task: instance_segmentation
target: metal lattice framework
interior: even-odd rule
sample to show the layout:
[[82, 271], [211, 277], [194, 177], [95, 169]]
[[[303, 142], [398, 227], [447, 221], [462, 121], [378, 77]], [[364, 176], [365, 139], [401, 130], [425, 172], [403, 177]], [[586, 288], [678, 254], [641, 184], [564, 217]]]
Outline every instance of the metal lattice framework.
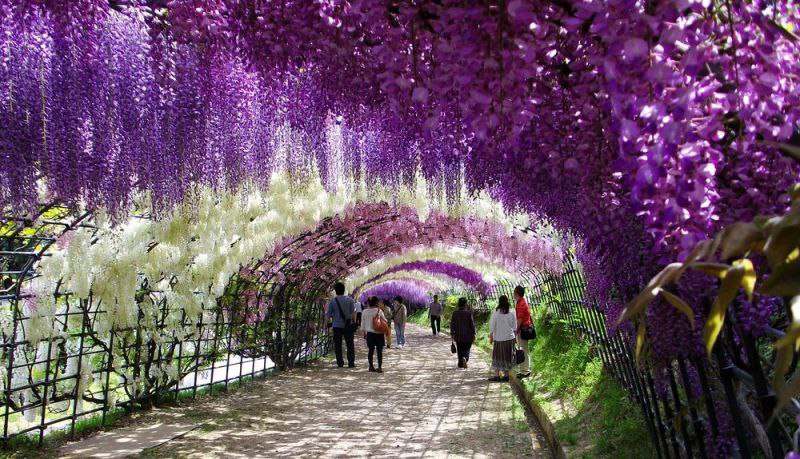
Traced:
[[[468, 241], [442, 235], [436, 226], [412, 217], [387, 204], [377, 204], [368, 217], [360, 217], [355, 228], [343, 227], [341, 217], [326, 218], [315, 228], [284, 242], [251, 266], [243, 267], [229, 282], [224, 294], [212, 305], [203, 305], [199, 314], [188, 316], [185, 310], [172, 304], [164, 287], [178, 281], [174, 277], [154, 281], [142, 276], [135, 300], [138, 308], [137, 326], [103, 331], [94, 325], [110, 311], [96, 298], [77, 299], [59, 283], [52, 294], [57, 310], [51, 318], [58, 332], [33, 342], [27, 336], [28, 326], [43, 318], [30, 315], [37, 308], [29, 286], [39, 275], [38, 264], [55, 244], [67, 240], [76, 228], [89, 229], [98, 237], [92, 214], [61, 205], [44, 206], [35, 217], [15, 219], [3, 226], [0, 242], [0, 272], [4, 284], [0, 299], [4, 317], [2, 335], [3, 430], [1, 440], [7, 444], [13, 437], [36, 435], [40, 443], [49, 431], [67, 429], [73, 435], [79, 420], [99, 415], [103, 424], [109, 412], [118, 409], [133, 410], [176, 399], [181, 395], [227, 388], [229, 384], [292, 366], [326, 353], [330, 342], [325, 322], [325, 300], [330, 296], [332, 284], [373, 261], [408, 250], [408, 240], [380, 239], [375, 236], [400, 222], [414, 225], [413, 247], [439, 244], [477, 251], [485, 250], [480, 235]], [[312, 258], [297, 256], [313, 251], [318, 255]], [[515, 266], [516, 271], [527, 272], [525, 268]]]
[[[733, 316], [726, 321], [720, 342], [710, 359], [677, 357], [667, 362], [637, 361], [635, 357], [636, 333], [630, 326], [608, 327], [605, 307], [586, 294], [584, 277], [574, 259], [570, 255], [565, 261], [565, 271], [559, 277], [540, 272], [529, 279], [531, 304], [547, 308], [552, 319], [559, 319], [575, 337], [589, 343], [606, 368], [627, 391], [630, 398], [641, 408], [654, 450], [659, 458], [718, 457], [715, 449], [721, 444], [730, 446], [736, 457], [777, 457], [793, 443], [789, 425], [800, 413], [798, 401], [789, 404], [779, 413], [773, 413], [776, 397], [768, 382], [774, 367], [774, 353], [763, 352], [785, 333], [779, 329], [787, 324], [785, 310], [779, 313], [765, 334], [757, 337], [745, 331]], [[510, 295], [512, 287], [501, 282], [495, 293]], [[799, 363], [795, 358], [791, 371]], [[704, 304], [707, 311], [711, 304]]]
[[[0, 306], [4, 315], [0, 356], [4, 394], [2, 443], [23, 435], [36, 434], [40, 443], [49, 431], [67, 429], [73, 436], [78, 420], [99, 415], [103, 425], [109, 412], [116, 409], [132, 410], [175, 399], [182, 393], [195, 395], [200, 391], [209, 391], [308, 360], [327, 352], [329, 341], [318, 304], [307, 304], [305, 315], [297, 316], [276, 311], [270, 324], [275, 327], [261, 327], [258, 349], [243, 347], [244, 342], [235, 338], [253, 328], [219, 306], [204, 306], [196, 319], [189, 319], [185, 312], [171, 305], [164, 294], [145, 282], [141, 284], [136, 300], [140, 307], [138, 326], [100, 333], [92, 325], [107, 311], [102, 303], [93, 299], [75, 300], [70, 293], [57, 289], [53, 293], [59, 311], [52, 318], [60, 332], [34, 345], [26, 338], [26, 329], [33, 319], [24, 312], [31, 309], [28, 285], [37, 275], [37, 262], [48, 255], [49, 248], [77, 228], [93, 228], [91, 213], [76, 213], [67, 206], [52, 205], [43, 207], [37, 216], [11, 220], [0, 235], [0, 275], [2, 279]], [[291, 288], [284, 286], [276, 296], [278, 307], [305, 301], [308, 295], [287, 299]], [[238, 295], [235, 284], [224, 296]]]

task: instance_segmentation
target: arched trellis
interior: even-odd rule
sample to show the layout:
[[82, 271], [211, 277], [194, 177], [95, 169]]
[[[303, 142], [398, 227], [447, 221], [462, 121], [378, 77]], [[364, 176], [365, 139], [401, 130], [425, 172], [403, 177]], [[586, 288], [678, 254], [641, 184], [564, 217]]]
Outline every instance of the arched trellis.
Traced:
[[[473, 241], [441, 235], [441, 225], [420, 220], [418, 215], [403, 211], [384, 203], [369, 204], [369, 212], [327, 218], [322, 220], [315, 230], [305, 232], [280, 245], [252, 266], [241, 271], [228, 288], [230, 301], [224, 306], [239, 316], [233, 322], [249, 324], [233, 334], [235, 341], [258, 335], [261, 340], [270, 340], [269, 330], [279, 334], [285, 331], [274, 327], [275, 317], [283, 317], [283, 324], [292, 321], [300, 328], [292, 330], [302, 336], [304, 323], [308, 327], [311, 323], [317, 331], [325, 299], [330, 296], [334, 282], [344, 279], [356, 269], [392, 254], [400, 253], [415, 247], [444, 243], [456, 247], [483, 250], [481, 236], [476, 236]], [[292, 362], [293, 356], [303, 350], [304, 341], [298, 340], [292, 345], [286, 345], [286, 339], [278, 340], [284, 347], [279, 351], [271, 349], [269, 356], [278, 362]], [[376, 236], [399, 224], [412, 232], [412, 236], [387, 239]], [[243, 346], [249, 352], [263, 348], [267, 353], [267, 346]], [[514, 270], [522, 272], [527, 268], [515, 265]], [[452, 224], [457, 225], [463, 221], [452, 219]], [[471, 219], [476, 224], [481, 224], [477, 219]], [[241, 295], [248, 288], [250, 293]]]
[[[340, 216], [322, 220], [317, 228], [286, 241], [251, 267], [243, 269], [232, 278], [216, 304], [201, 304], [194, 314], [171, 302], [176, 277], [165, 271], [162, 279], [140, 276], [134, 304], [137, 317], [131, 326], [119, 326], [104, 318], [114, 313], [115, 308], [93, 295], [80, 299], [59, 281], [51, 288], [37, 291], [52, 291], [52, 301], [31, 297], [25, 284], [54, 278], [40, 275], [38, 262], [49, 256], [64, 256], [62, 251], [47, 252], [57, 240], [67, 245], [78, 229], [95, 232], [89, 246], [102, 239], [90, 212], [75, 213], [70, 206], [45, 206], [39, 216], [17, 220], [3, 227], [2, 242], [3, 307], [14, 313], [6, 319], [10, 334], [4, 328], [3, 357], [5, 396], [3, 441], [29, 433], [37, 433], [40, 441], [52, 429], [66, 428], [74, 432], [76, 422], [86, 416], [106, 414], [117, 407], [130, 409], [153, 404], [187, 391], [192, 394], [265, 372], [270, 361], [278, 370], [327, 351], [328, 340], [322, 306], [334, 280], [346, 277], [354, 269], [387, 254], [397, 253], [413, 241], [420, 245], [445, 243], [460, 248], [480, 248], [485, 238], [439, 237], [435, 221], [424, 222], [404, 210], [377, 203], [369, 217], [358, 222], [358, 228], [347, 227]], [[416, 234], [384, 239], [374, 237], [389, 222], [414, 222]], [[37, 328], [54, 331], [32, 339], [26, 328], [36, 320], [52, 320], [51, 326]], [[497, 242], [496, 228], [489, 228], [475, 218], [451, 222], [496, 231], [488, 238]], [[49, 310], [34, 309], [35, 299]], [[158, 243], [153, 242], [145, 250], [158, 250]], [[319, 244], [319, 238], [326, 238], [335, 244]], [[313, 258], [297, 257], [314, 250]], [[150, 219], [150, 215], [139, 215], [134, 219]], [[111, 324], [110, 328], [98, 327], [99, 323]]]
[[[232, 316], [216, 305], [202, 305], [198, 314], [191, 314], [169, 302], [169, 292], [143, 278], [135, 297], [138, 319], [133, 327], [97, 328], [102, 318], [112, 313], [102, 301], [90, 296], [84, 299], [76, 298], [59, 280], [46, 298], [32, 294], [31, 283], [41, 281], [40, 261], [54, 255], [48, 250], [58, 243], [68, 244], [76, 229], [97, 232], [92, 212], [75, 212], [71, 206], [53, 204], [42, 207], [36, 216], [9, 219], [0, 229], [0, 305], [2, 312], [1, 380], [4, 387], [2, 403], [3, 428], [1, 440], [4, 444], [15, 437], [36, 434], [41, 444], [47, 432], [66, 429], [74, 435], [77, 421], [87, 416], [99, 415], [103, 424], [109, 411], [120, 408], [131, 410], [177, 397], [182, 392], [196, 395], [199, 390], [213, 391], [219, 387], [270, 371], [271, 363], [263, 357], [271, 352], [243, 352], [240, 357], [232, 352], [232, 331], [238, 324], [231, 322]], [[295, 360], [307, 360], [327, 352], [327, 337], [321, 332], [310, 335], [304, 352], [294, 356]], [[34, 321], [50, 321], [44, 329], [53, 331], [46, 335], [33, 337]], [[272, 348], [281, 349], [286, 336], [296, 337], [293, 333], [271, 337]], [[174, 275], [165, 274], [168, 287], [175, 283]], [[279, 368], [284, 362], [274, 362]]]
[[486, 294], [491, 287], [489, 283], [485, 281], [480, 273], [460, 264], [449, 262], [444, 262], [433, 260], [422, 260], [414, 262], [406, 262], [389, 268], [378, 274], [355, 286], [353, 290], [356, 293], [363, 289], [367, 286], [380, 280], [393, 273], [399, 272], [419, 270], [448, 277], [469, 286]]

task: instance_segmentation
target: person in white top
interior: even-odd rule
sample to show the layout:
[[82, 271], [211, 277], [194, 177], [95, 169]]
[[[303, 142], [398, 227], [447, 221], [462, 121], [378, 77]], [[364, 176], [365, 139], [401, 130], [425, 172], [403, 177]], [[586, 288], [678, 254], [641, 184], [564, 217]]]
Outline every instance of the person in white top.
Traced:
[[495, 376], [491, 377], [490, 381], [509, 381], [509, 371], [514, 367], [514, 351], [515, 331], [517, 327], [515, 311], [510, 311], [510, 303], [507, 296], [503, 295], [499, 299], [497, 308], [493, 313], [490, 320], [490, 327], [489, 342], [493, 343], [492, 362], [492, 368], [495, 372]]
[[362, 318], [363, 308], [362, 304], [359, 300], [354, 303], [354, 307], [356, 314], [356, 326], [360, 327]]
[[[385, 345], [385, 336], [382, 332], [378, 332], [374, 329], [373, 320], [377, 315], [386, 322], [386, 317], [378, 306], [379, 301], [377, 297], [373, 296], [368, 299], [368, 308], [362, 311], [362, 315], [361, 328], [363, 335], [367, 342], [368, 348], [368, 352], [369, 372], [383, 373], [382, 367], [383, 357], [382, 352]], [[377, 370], [373, 365], [373, 355], [377, 349], [377, 361], [378, 365]]]

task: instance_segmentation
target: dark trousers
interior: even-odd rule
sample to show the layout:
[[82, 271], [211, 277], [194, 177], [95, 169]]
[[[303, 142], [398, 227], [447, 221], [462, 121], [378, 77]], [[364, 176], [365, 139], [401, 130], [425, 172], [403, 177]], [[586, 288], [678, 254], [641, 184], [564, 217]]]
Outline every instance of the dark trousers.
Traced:
[[470, 350], [472, 346], [472, 342], [460, 343], [456, 341], [457, 353], [459, 360], [469, 361]]
[[356, 321], [356, 325], [360, 327], [362, 319], [362, 312], [358, 312], [357, 314]]
[[434, 335], [435, 335], [440, 332], [441, 326], [441, 317], [432, 315], [430, 316], [431, 326], [432, 330]]
[[382, 368], [383, 353], [382, 353], [385, 342], [384, 335], [370, 332], [367, 336], [368, 354], [368, 359], [370, 368], [374, 368], [373, 361], [374, 352], [377, 350], [377, 356], [378, 368]]
[[339, 328], [333, 327], [334, 337], [334, 347], [337, 364], [340, 368], [344, 365], [342, 353], [342, 338], [344, 338], [346, 344], [348, 365], [352, 367], [355, 363], [354, 342], [354, 336], [353, 332], [348, 332], [343, 328]]

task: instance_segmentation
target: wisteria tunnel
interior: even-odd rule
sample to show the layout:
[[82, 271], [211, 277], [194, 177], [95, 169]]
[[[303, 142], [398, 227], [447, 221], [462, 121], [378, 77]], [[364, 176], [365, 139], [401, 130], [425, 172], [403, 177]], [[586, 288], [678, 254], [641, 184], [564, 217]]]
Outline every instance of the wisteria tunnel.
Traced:
[[[0, 0], [0, 410], [2, 455], [60, 454], [136, 425], [136, 416], [165, 416], [204, 406], [202, 428], [145, 448], [160, 457], [249, 456], [570, 457], [800, 457], [800, 36], [800, 5], [792, 0]], [[387, 349], [385, 374], [335, 372], [329, 305], [338, 281], [358, 303], [401, 297], [408, 310], [410, 345]], [[486, 381], [498, 350], [494, 315], [503, 295], [514, 305], [514, 287], [522, 286], [538, 337], [525, 342], [533, 367], [504, 385]], [[241, 411], [251, 397], [263, 406], [306, 409], [290, 430], [248, 413], [256, 443], [220, 446], [213, 417]], [[446, 333], [458, 298], [465, 298], [476, 325], [474, 357], [457, 373], [448, 337], [439, 337], [428, 322], [433, 294], [441, 298]], [[317, 428], [326, 411], [309, 405], [329, 385], [367, 394], [385, 390], [394, 380], [399, 401], [378, 403], [368, 412], [335, 403], [327, 427]], [[366, 421], [349, 428], [355, 413], [369, 419], [386, 415], [405, 430], [437, 425], [391, 453], [369, 439], [393, 433]], [[293, 429], [321, 443], [291, 451]], [[425, 405], [448, 399], [441, 420]], [[315, 430], [341, 429], [342, 438], [314, 437]], [[227, 435], [246, 435], [233, 420]]]

